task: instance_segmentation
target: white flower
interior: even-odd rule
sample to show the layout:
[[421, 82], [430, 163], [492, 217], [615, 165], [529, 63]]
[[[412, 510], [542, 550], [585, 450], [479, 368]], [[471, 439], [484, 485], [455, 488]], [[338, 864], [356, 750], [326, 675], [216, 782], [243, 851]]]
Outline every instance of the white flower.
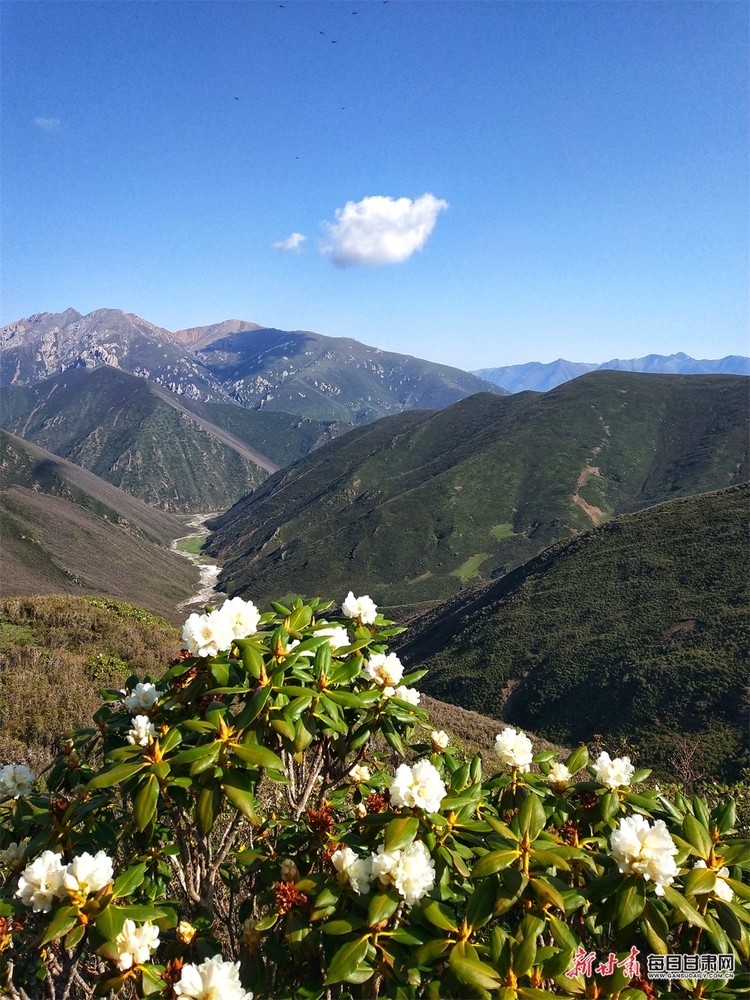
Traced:
[[199, 615], [195, 613], [191, 614], [182, 629], [183, 644], [192, 655], [204, 657], [216, 656], [221, 651], [229, 649], [235, 637], [234, 632], [234, 627], [229, 614], [224, 615], [221, 610], [215, 610], [207, 614]]
[[359, 895], [369, 893], [372, 871], [371, 860], [358, 857], [352, 849], [347, 846], [338, 850], [332, 855], [331, 860], [338, 874], [337, 879], [344, 884], [348, 881], [354, 891]]
[[348, 773], [349, 780], [354, 784], [365, 783], [371, 780], [371, 773], [369, 769], [366, 765], [356, 764]]
[[[366, 674], [378, 685], [387, 688], [396, 688], [403, 676], [403, 667], [396, 653], [383, 654], [373, 653], [364, 669]], [[396, 694], [392, 690], [390, 694]]]
[[413, 688], [409, 688], [404, 685], [400, 685], [395, 689], [394, 696], [410, 704], [415, 706], [419, 705], [421, 695], [419, 691]]
[[[730, 874], [728, 867], [722, 867], [714, 870], [716, 877], [716, 882], [713, 890], [701, 889], [696, 889], [693, 891], [697, 894], [705, 893], [710, 891], [725, 902], [731, 902], [734, 897], [734, 893], [731, 887], [720, 877], [728, 878]], [[702, 858], [695, 862], [695, 868], [707, 868], [706, 863]]]
[[233, 963], [224, 960], [218, 955], [204, 961], [200, 965], [190, 964], [183, 966], [180, 979], [173, 987], [175, 995], [190, 1000], [253, 1000], [253, 994], [244, 990], [239, 979], [239, 962]]
[[560, 762], [556, 762], [551, 768], [547, 776], [547, 781], [554, 786], [565, 786], [571, 781], [571, 775], [566, 765]]
[[317, 628], [314, 633], [315, 637], [322, 636], [327, 636], [330, 647], [333, 652], [350, 644], [349, 636], [347, 630], [342, 626], [327, 625], [325, 628]]
[[420, 841], [415, 841], [402, 850], [386, 851], [383, 845], [379, 847], [378, 852], [371, 855], [372, 875], [383, 883], [394, 885], [409, 907], [413, 905], [435, 886], [435, 865], [425, 845]]
[[260, 618], [260, 613], [253, 603], [245, 601], [238, 597], [225, 601], [219, 613], [226, 619], [233, 632], [233, 638], [242, 639], [257, 632]]
[[10, 764], [3, 767], [0, 771], [0, 800], [12, 797], [16, 799], [30, 794], [35, 778], [34, 773], [24, 764]]
[[622, 786], [628, 786], [635, 771], [629, 757], [611, 759], [606, 751], [600, 754], [594, 764], [596, 771], [596, 779], [601, 783], [612, 789]]
[[531, 741], [524, 733], [508, 726], [496, 737], [495, 746], [495, 751], [500, 758], [503, 764], [523, 772], [529, 771], [533, 756], [533, 750]]
[[421, 759], [412, 766], [401, 764], [389, 789], [391, 803], [397, 807], [420, 808], [427, 812], [436, 812], [446, 794], [446, 787], [434, 765], [428, 759]]
[[295, 862], [290, 859], [286, 859], [281, 862], [280, 868], [282, 881], [287, 882], [296, 882], [299, 878], [300, 874]]
[[113, 880], [113, 864], [111, 858], [101, 849], [93, 856], [86, 852], [74, 858], [72, 862], [68, 865], [63, 878], [63, 884], [68, 893], [84, 896], [102, 889]]
[[350, 618], [357, 619], [363, 624], [373, 624], [377, 615], [377, 607], [368, 595], [356, 598], [351, 590], [342, 605], [342, 611], [344, 616]]
[[431, 731], [431, 742], [433, 751], [437, 753], [447, 748], [450, 740], [448, 735], [444, 730], [436, 731]]
[[47, 850], [25, 869], [20, 877], [18, 889], [15, 894], [27, 906], [32, 906], [34, 912], [50, 912], [53, 903], [62, 897], [64, 891], [63, 886], [63, 880], [66, 869], [61, 862], [60, 854]]
[[10, 843], [6, 849], [0, 851], [0, 857], [4, 863], [12, 869], [19, 869], [23, 866], [23, 862], [27, 843], [28, 842], [24, 841], [19, 843]]
[[360, 818], [364, 818], [368, 813], [366, 805], [364, 802], [358, 802], [355, 808], [356, 815]]
[[114, 942], [118, 950], [117, 966], [122, 971], [126, 971], [134, 965], [140, 965], [149, 961], [151, 952], [157, 950], [159, 943], [159, 929], [149, 921], [138, 928], [134, 921], [128, 918], [124, 921], [123, 929], [116, 937]]
[[127, 735], [127, 741], [131, 744], [137, 744], [143, 747], [148, 746], [154, 739], [156, 735], [156, 731], [154, 726], [147, 715], [138, 715], [131, 719], [132, 726]]
[[124, 706], [131, 715], [135, 714], [148, 713], [155, 705], [162, 693], [161, 691], [157, 690], [153, 683], [138, 683], [133, 690], [132, 693], [124, 698]]
[[678, 848], [670, 836], [664, 821], [658, 819], [652, 827], [646, 818], [638, 813], [622, 820], [618, 829], [613, 832], [611, 838], [612, 854], [617, 861], [620, 872], [637, 874], [655, 883], [655, 893], [662, 896], [664, 892], [663, 886], [671, 884], [679, 870], [673, 856], [678, 853]]

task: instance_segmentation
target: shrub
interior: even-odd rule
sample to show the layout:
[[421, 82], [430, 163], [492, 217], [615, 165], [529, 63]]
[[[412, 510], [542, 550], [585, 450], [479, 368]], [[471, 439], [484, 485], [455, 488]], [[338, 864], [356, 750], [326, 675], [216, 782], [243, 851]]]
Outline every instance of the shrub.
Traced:
[[[161, 677], [132, 674], [122, 690], [107, 689], [91, 728], [76, 731], [44, 775], [46, 791], [35, 790], [33, 772], [10, 763], [0, 771], [0, 852], [6, 875], [0, 898], [0, 983], [12, 999], [94, 996], [256, 998], [495, 998], [598, 997], [645, 1000], [670, 993], [668, 980], [648, 976], [645, 962], [685, 961], [680, 995], [724, 1000], [750, 990], [740, 966], [750, 958], [750, 849], [735, 834], [735, 805], [721, 798], [710, 810], [705, 799], [632, 788], [649, 774], [603, 751], [591, 765], [584, 745], [560, 761], [551, 749], [535, 753], [527, 736], [507, 728], [497, 737], [498, 772], [486, 780], [479, 754], [463, 762], [432, 728], [414, 687], [424, 672], [406, 674], [387, 643], [400, 629], [382, 617], [369, 599], [348, 596], [339, 614], [320, 600], [273, 606], [265, 615], [238, 598], [205, 615], [191, 615], [182, 633], [187, 649]], [[736, 967], [721, 978], [720, 960]]]

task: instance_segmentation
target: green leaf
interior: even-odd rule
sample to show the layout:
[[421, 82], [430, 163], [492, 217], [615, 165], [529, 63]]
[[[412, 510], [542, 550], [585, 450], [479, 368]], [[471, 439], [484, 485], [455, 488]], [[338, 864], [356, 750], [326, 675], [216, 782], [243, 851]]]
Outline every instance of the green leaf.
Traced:
[[224, 745], [221, 741], [216, 741], [206, 747], [206, 753], [198, 759], [194, 760], [190, 768], [190, 775], [194, 777], [215, 766]]
[[750, 899], [750, 886], [746, 885], [738, 880], [730, 878], [724, 878], [724, 880], [733, 890], [737, 896], [746, 899]]
[[[231, 752], [241, 759], [244, 763], [249, 764], [253, 767], [262, 767], [276, 769], [283, 771], [284, 767], [283, 762], [274, 752], [267, 748], [256, 744], [231, 744]], [[294, 737], [294, 730], [290, 727], [292, 735], [292, 740]]]
[[149, 762], [145, 760], [140, 760], [133, 763], [126, 763], [120, 764], [108, 770], [100, 772], [87, 784], [87, 790], [107, 788], [123, 782], [145, 768]]
[[708, 930], [708, 926], [699, 912], [678, 892], [670, 886], [664, 886], [664, 899], [687, 920], [692, 924], [705, 930]]
[[509, 826], [502, 821], [492, 816], [485, 814], [484, 818], [494, 831], [510, 842], [518, 842], [520, 838]]
[[103, 938], [109, 941], [113, 941], [123, 928], [125, 917], [117, 907], [110, 904], [98, 915], [94, 923], [97, 931]]
[[[233, 718], [233, 723], [237, 729], [244, 729], [259, 716], [266, 704], [271, 694], [272, 690], [271, 685], [266, 685], [257, 690], [237, 716]], [[262, 661], [259, 656], [260, 663]]]
[[684, 879], [684, 890], [686, 897], [713, 891], [717, 881], [715, 873], [709, 868], [698, 867], [691, 870]]
[[458, 932], [458, 924], [456, 916], [454, 912], [450, 907], [436, 899], [430, 899], [422, 907], [422, 912], [425, 918], [434, 926], [442, 930]]
[[641, 877], [629, 878], [618, 891], [615, 898], [617, 924], [620, 929], [627, 926], [639, 917], [644, 909], [646, 901], [646, 894], [644, 881]]
[[43, 945], [49, 942], [60, 938], [67, 934], [78, 922], [78, 910], [72, 906], [64, 906], [57, 909], [41, 940], [40, 944]]
[[153, 774], [149, 774], [144, 785], [140, 789], [134, 803], [134, 815], [138, 829], [142, 832], [148, 825], [155, 814], [159, 795], [159, 787], [158, 780]]
[[182, 735], [177, 728], [171, 728], [162, 739], [160, 737], [160, 744], [162, 752], [167, 753], [170, 751], [180, 743], [182, 739]]
[[305, 605], [293, 611], [284, 622], [284, 626], [288, 632], [298, 632], [310, 624], [312, 617], [312, 611], [309, 606]]
[[326, 697], [335, 704], [345, 707], [356, 709], [361, 709], [363, 705], [361, 698], [357, 695], [348, 692], [327, 690]]
[[536, 935], [530, 934], [521, 938], [520, 942], [514, 946], [511, 961], [511, 967], [517, 976], [522, 976], [526, 974], [535, 962], [536, 958]]
[[178, 766], [189, 763], [192, 764], [208, 755], [212, 755], [216, 751], [221, 750], [222, 744], [218, 739], [213, 741], [183, 750], [170, 759], [173, 766]]
[[73, 950], [82, 939], [86, 932], [86, 925], [82, 924], [78, 924], [78, 926], [74, 927], [66, 936], [63, 943], [63, 947], [68, 950]]
[[112, 893], [114, 899], [130, 895], [144, 880], [147, 867], [147, 863], [141, 863], [125, 870], [114, 882]]
[[490, 876], [481, 882], [474, 890], [468, 901], [466, 909], [466, 918], [470, 927], [475, 929], [484, 926], [493, 915], [495, 902], [500, 883], [499, 876]]
[[332, 936], [338, 936], [349, 933], [354, 930], [360, 929], [363, 925], [363, 921], [358, 918], [345, 918], [321, 924], [321, 930], [325, 933]]
[[323, 985], [328, 986], [342, 981], [354, 973], [358, 966], [367, 955], [370, 933], [346, 943], [335, 953], [328, 967], [328, 973]]
[[712, 842], [709, 832], [703, 824], [699, 822], [689, 813], [687, 813], [683, 822], [683, 834], [685, 839], [700, 852], [701, 857], [706, 861], [711, 853]]
[[518, 850], [503, 849], [490, 852], [490, 853], [481, 857], [473, 867], [471, 873], [471, 878], [481, 878], [494, 873], [509, 866], [518, 858], [519, 854]]
[[222, 801], [222, 790], [219, 783], [215, 782], [211, 786], [205, 787], [199, 793], [196, 809], [196, 818], [199, 831], [204, 835], [210, 832], [214, 825], [221, 809]]
[[412, 843], [416, 836], [419, 826], [419, 821], [416, 817], [406, 816], [398, 817], [389, 822], [385, 830], [385, 851], [391, 851], [403, 848]]
[[713, 904], [721, 925], [731, 939], [739, 942], [742, 938], [742, 926], [733, 908], [725, 902], [719, 899], [714, 899]]
[[601, 796], [600, 803], [601, 816], [604, 821], [611, 819], [616, 815], [620, 807], [619, 795], [614, 791], [610, 791]]
[[550, 930], [557, 945], [564, 949], [576, 949], [580, 943], [566, 923], [562, 921], [549, 912], [546, 917]]
[[145, 904], [134, 904], [114, 907], [111, 903], [109, 909], [113, 909], [119, 912], [123, 919], [123, 924], [125, 919], [130, 919], [137, 922], [155, 921], [168, 916], [167, 912], [163, 909]]
[[497, 989], [500, 984], [500, 975], [490, 966], [476, 959], [462, 956], [458, 950], [460, 946], [455, 946], [449, 958], [449, 965], [456, 978], [465, 985], [482, 989], [491, 990]]
[[254, 823], [256, 819], [255, 808], [254, 783], [253, 779], [245, 773], [235, 770], [230, 770], [223, 775], [222, 783], [228, 801], [247, 818]]
[[532, 859], [545, 868], [553, 867], [558, 868], [564, 871], [569, 871], [569, 866], [565, 857], [555, 849], [546, 850], [542, 849], [531, 848], [530, 853]]
[[164, 987], [164, 980], [161, 975], [164, 970], [162, 966], [144, 965], [140, 967], [142, 979], [142, 992], [144, 996], [149, 996], [162, 991]]
[[587, 765], [589, 758], [588, 749], [584, 744], [573, 751], [566, 760], [565, 763], [571, 775], [575, 774], [579, 770]]
[[371, 898], [368, 907], [367, 923], [370, 927], [374, 927], [388, 920], [396, 910], [400, 902], [400, 895], [395, 891], [392, 890], [388, 892], [378, 892]]
[[554, 906], [565, 913], [565, 903], [559, 891], [548, 881], [542, 878], [530, 878], [529, 882], [532, 890], [537, 897], [542, 902]]

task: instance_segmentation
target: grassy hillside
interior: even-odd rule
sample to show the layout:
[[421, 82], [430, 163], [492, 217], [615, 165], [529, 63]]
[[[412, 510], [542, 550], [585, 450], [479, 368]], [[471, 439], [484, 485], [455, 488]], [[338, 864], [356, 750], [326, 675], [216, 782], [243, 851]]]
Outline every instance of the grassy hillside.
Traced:
[[467, 586], [504, 575], [558, 540], [570, 538], [620, 512], [633, 510], [670, 498], [719, 488], [747, 479], [748, 382], [740, 376], [663, 376], [606, 371], [587, 374], [546, 394], [525, 393], [503, 398], [480, 393], [439, 412], [410, 411], [355, 429], [276, 474], [213, 523], [209, 550], [225, 568], [219, 585], [228, 592], [262, 599], [288, 592], [344, 594], [351, 588], [371, 594], [380, 605], [409, 605], [447, 597]]
[[0, 761], [28, 760], [37, 772], [48, 762], [62, 735], [74, 727], [89, 724], [92, 714], [101, 703], [98, 690], [103, 687], [121, 688], [131, 673], [161, 675], [180, 650], [179, 632], [163, 619], [143, 609], [109, 599], [60, 596], [5, 598], [0, 604]]
[[677, 500], [616, 519], [576, 539], [557, 544], [506, 577], [443, 604], [412, 623], [399, 654], [409, 665], [430, 668], [421, 685], [434, 696], [490, 714], [569, 746], [601, 734], [610, 747], [620, 739], [639, 745], [639, 759], [670, 771], [673, 758], [694, 752], [693, 767], [713, 777], [736, 777], [742, 764], [750, 764], [747, 727], [750, 552], [748, 545], [750, 490], [744, 485], [710, 494]]
[[2, 533], [2, 560], [0, 567], [3, 596], [56, 593], [107, 595], [129, 601], [137, 601], [157, 613], [179, 618], [175, 605], [197, 591], [198, 570], [184, 558], [168, 550], [170, 541], [187, 533], [180, 519], [142, 504], [84, 470], [0, 430], [0, 468], [3, 474], [0, 495], [0, 522]]
[[0, 421], [4, 428], [91, 471], [112, 484], [151, 505], [176, 512], [196, 512], [224, 509], [265, 479], [269, 472], [243, 453], [242, 441], [233, 446], [201, 425], [183, 410], [179, 397], [154, 388], [144, 380], [107, 366], [93, 370], [75, 369], [29, 387], [6, 387], [0, 405]]

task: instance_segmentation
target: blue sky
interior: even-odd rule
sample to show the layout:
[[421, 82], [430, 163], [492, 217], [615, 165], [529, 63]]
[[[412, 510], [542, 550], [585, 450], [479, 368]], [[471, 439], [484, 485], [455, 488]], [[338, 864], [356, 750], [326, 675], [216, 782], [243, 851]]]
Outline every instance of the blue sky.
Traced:
[[682, 351], [699, 358], [747, 353], [748, 5], [738, 2], [504, 2], [500, 0], [298, 0], [46, 2], [4, 0], [3, 9], [3, 323], [37, 312], [118, 307], [173, 330], [236, 317], [283, 329], [307, 329], [470, 369], [560, 358], [592, 362]]

